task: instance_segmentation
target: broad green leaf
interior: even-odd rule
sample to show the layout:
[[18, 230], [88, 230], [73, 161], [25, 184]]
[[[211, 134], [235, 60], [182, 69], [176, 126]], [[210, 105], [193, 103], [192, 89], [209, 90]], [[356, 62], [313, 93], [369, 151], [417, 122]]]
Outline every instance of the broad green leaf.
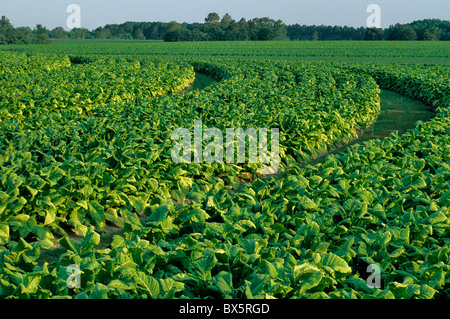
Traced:
[[215, 282], [216, 286], [219, 290], [224, 296], [232, 295], [234, 292], [234, 290], [232, 282], [232, 276], [229, 272], [223, 271], [222, 271], [216, 275], [214, 279], [215, 279]]
[[142, 290], [149, 294], [150, 298], [155, 298], [159, 295], [160, 291], [159, 284], [158, 280], [150, 276], [147, 276], [144, 272], [138, 271], [133, 278], [137, 286], [138, 287]]
[[160, 296], [164, 298], [175, 298], [176, 294], [184, 289], [185, 284], [174, 280], [172, 278], [168, 278], [166, 279], [159, 279], [160, 287]]
[[256, 274], [251, 281], [251, 285], [250, 288], [252, 297], [255, 297], [259, 295], [263, 292], [264, 288], [269, 281], [270, 280], [268, 275], [258, 274]]
[[27, 200], [23, 197], [19, 197], [19, 198], [14, 200], [10, 203], [9, 207], [12, 213], [15, 214], [19, 212], [24, 207], [27, 202]]
[[193, 209], [188, 212], [188, 213], [181, 217], [182, 221], [190, 221], [196, 223], [194, 222], [199, 222], [207, 220], [210, 217], [203, 209], [199, 208], [193, 208]]
[[39, 284], [42, 278], [39, 276], [33, 275], [29, 275], [25, 278], [24, 283], [20, 283], [21, 291], [22, 294], [27, 295], [31, 295], [36, 294], [39, 288]]
[[133, 196], [129, 196], [130, 200], [131, 200], [131, 204], [138, 214], [141, 214], [145, 209], [145, 202], [138, 198]]
[[44, 249], [49, 249], [53, 248], [54, 244], [54, 237], [52, 233], [48, 228], [39, 226], [35, 226], [32, 231], [35, 236], [39, 239], [39, 246]]
[[442, 195], [441, 195], [439, 199], [439, 203], [442, 205], [448, 205], [448, 204], [450, 201], [450, 190], [445, 191]]
[[59, 244], [68, 250], [73, 252], [77, 254], [78, 250], [79, 243], [76, 243], [73, 241], [68, 237], [65, 236], [58, 240]]
[[112, 249], [116, 249], [125, 245], [125, 240], [122, 236], [116, 235], [114, 235], [113, 238], [113, 240], [111, 244]]
[[48, 208], [46, 211], [46, 215], [44, 223], [44, 225], [48, 225], [54, 223], [56, 219], [56, 209], [54, 208]]
[[217, 260], [214, 254], [210, 254], [210, 255], [192, 263], [190, 267], [192, 270], [201, 280], [206, 281], [210, 279], [211, 277], [211, 271], [214, 267], [217, 261]]
[[167, 215], [168, 215], [170, 210], [167, 204], [163, 204], [165, 205], [161, 205], [151, 213], [147, 221], [154, 222], [159, 222], [165, 219]]
[[316, 205], [314, 201], [309, 198], [305, 196], [303, 196], [300, 200], [299, 198], [298, 204], [297, 204], [299, 208], [302, 208], [306, 210], [310, 210], [315, 209], [317, 205]]
[[54, 167], [51, 171], [48, 177], [51, 187], [52, 186], [56, 185], [59, 180], [64, 176], [67, 174], [61, 169], [57, 167]]
[[323, 272], [321, 271], [317, 271], [319, 272], [312, 273], [306, 278], [301, 282], [300, 293], [301, 294], [302, 294], [315, 287], [319, 285], [323, 277]]
[[320, 270], [316, 265], [306, 262], [303, 263], [299, 265], [295, 266], [294, 267], [294, 276], [297, 277], [301, 276], [305, 274], [314, 273], [320, 272]]
[[120, 289], [129, 290], [134, 288], [134, 285], [130, 283], [126, 283], [118, 279], [114, 279], [106, 286], [110, 289]]
[[9, 226], [5, 224], [0, 224], [0, 245], [4, 245], [8, 243], [9, 239], [10, 232], [9, 230]]
[[108, 299], [108, 293], [110, 290], [110, 288], [109, 288], [103, 284], [99, 283], [96, 283], [94, 288], [90, 294], [88, 295], [88, 299]]
[[81, 245], [80, 250], [81, 253], [85, 252], [89, 252], [100, 243], [100, 236], [96, 231], [95, 233], [94, 227], [90, 226], [85, 236], [81, 241]]
[[265, 260], [263, 260], [264, 265], [265, 267], [266, 273], [267, 273], [273, 278], [277, 278], [279, 274], [275, 266], [271, 263]]
[[101, 230], [103, 229], [105, 224], [104, 215], [104, 210], [102, 206], [96, 201], [91, 201], [87, 203], [88, 208], [88, 212], [90, 217], [92, 218], [93, 224]]
[[437, 292], [438, 291], [425, 284], [420, 287], [420, 293], [418, 297], [418, 298], [423, 299], [432, 299]]
[[426, 219], [428, 223], [433, 225], [434, 224], [441, 223], [447, 221], [447, 217], [443, 212], [439, 211], [436, 212], [432, 214]]
[[352, 269], [350, 268], [345, 260], [338, 256], [332, 253], [326, 253], [321, 259], [320, 264], [325, 267], [330, 268], [334, 271], [341, 273], [351, 273]]

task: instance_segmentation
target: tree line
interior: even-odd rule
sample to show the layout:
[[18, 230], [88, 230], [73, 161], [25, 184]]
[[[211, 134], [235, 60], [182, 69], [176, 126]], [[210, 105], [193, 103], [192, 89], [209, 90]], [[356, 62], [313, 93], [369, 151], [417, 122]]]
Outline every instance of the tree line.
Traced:
[[179, 23], [175, 21], [167, 22], [127, 22], [120, 24], [109, 24], [90, 30], [83, 28], [77, 28], [67, 31], [61, 26], [50, 30], [38, 24], [36, 28], [22, 27], [14, 28], [7, 18], [3, 16], [0, 21], [0, 44], [50, 43], [50, 39], [115, 39], [138, 40], [163, 40], [168, 42], [183, 41], [256, 41], [279, 40], [412, 40], [442, 40], [446, 41], [450, 40], [450, 21], [435, 19], [418, 20], [407, 24], [396, 24], [384, 29], [360, 27], [314, 25], [310, 26], [297, 24], [287, 25], [280, 20], [274, 20], [266, 17], [247, 20], [242, 18], [236, 22], [228, 13], [221, 17], [216, 13], [211, 13], [205, 18], [204, 23]]
[[20, 27], [14, 28], [9, 19], [4, 16], [0, 17], [0, 44], [28, 44], [32, 43], [37, 44], [45, 44], [50, 43], [49, 34], [48, 30], [46, 28], [39, 24], [33, 29], [26, 27]]
[[406, 24], [396, 24], [384, 29], [378, 28], [368, 28], [362, 27], [356, 28], [344, 26], [311, 26], [295, 24], [287, 26], [287, 37], [291, 40], [396, 40], [400, 41], [421, 40], [426, 41], [437, 40], [450, 41], [450, 21], [445, 21], [437, 19], [426, 19], [424, 20], [419, 20]]

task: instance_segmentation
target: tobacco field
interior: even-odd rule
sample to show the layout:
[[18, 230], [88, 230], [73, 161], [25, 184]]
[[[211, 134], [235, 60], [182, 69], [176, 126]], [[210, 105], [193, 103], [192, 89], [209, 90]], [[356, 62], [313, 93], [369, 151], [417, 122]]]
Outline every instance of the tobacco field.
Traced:
[[[332, 51], [308, 48], [301, 52], [299, 46], [273, 43], [252, 46], [229, 45], [190, 43], [142, 45], [130, 42], [122, 50], [116, 43], [62, 44], [43, 46], [11, 46], [0, 53], [0, 298], [44, 299], [51, 298], [97, 299], [132, 298], [230, 298], [423, 299], [450, 298], [450, 65], [433, 62], [448, 60], [448, 44], [419, 44], [410, 62], [400, 43], [379, 45], [377, 51], [370, 47], [344, 48], [345, 42]], [[179, 127], [194, 131], [194, 120], [202, 120], [204, 128], [279, 128], [280, 160], [279, 172], [271, 177], [258, 175], [258, 164], [204, 163], [174, 163], [170, 155], [175, 143], [170, 134]], [[380, 87], [425, 102], [435, 110], [436, 116], [401, 135], [394, 132], [388, 137], [356, 144], [316, 165], [307, 163], [329, 150], [352, 140], [376, 121], [380, 111]], [[216, 80], [202, 89], [188, 89], [199, 73], [209, 75]], [[378, 267], [381, 284], [377, 287], [368, 286], [370, 264]], [[68, 287], [73, 265], [80, 269], [78, 287]], [[376, 59], [401, 58], [393, 64]], [[433, 59], [423, 64], [419, 59]]]

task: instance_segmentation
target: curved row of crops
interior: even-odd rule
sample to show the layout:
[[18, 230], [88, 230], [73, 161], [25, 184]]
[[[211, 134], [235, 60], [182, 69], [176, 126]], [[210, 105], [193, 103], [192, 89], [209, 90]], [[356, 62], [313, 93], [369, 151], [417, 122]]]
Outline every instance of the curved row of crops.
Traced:
[[74, 117], [73, 111], [80, 115], [93, 115], [95, 109], [111, 104], [140, 102], [146, 99], [181, 91], [193, 82], [195, 75], [192, 66], [165, 59], [135, 59], [124, 57], [106, 57], [86, 58], [50, 55], [41, 55], [9, 54], [3, 53], [0, 59], [0, 72], [2, 85], [0, 89], [0, 120], [15, 119], [20, 121], [51, 113], [59, 113], [64, 117]]
[[[401, 69], [376, 65], [342, 65], [264, 61], [217, 60], [210, 62], [194, 59], [176, 63], [168, 59], [126, 58], [93, 57], [89, 64], [69, 65], [67, 56], [54, 58], [58, 67], [45, 69], [43, 62], [34, 62], [29, 73], [19, 67], [0, 70], [0, 80], [14, 79], [2, 94], [1, 104], [0, 161], [0, 297], [45, 298], [60, 296], [83, 298], [259, 297], [330, 298], [396, 297], [402, 298], [446, 296], [449, 268], [448, 241], [449, 171], [448, 68]], [[169, 134], [177, 127], [193, 129], [194, 119], [201, 119], [205, 127], [279, 128], [282, 169], [290, 171], [286, 178], [257, 179], [241, 185], [238, 178], [242, 172], [255, 173], [255, 164], [174, 164], [169, 156], [173, 144]], [[438, 117], [429, 123], [419, 123], [416, 129], [404, 135], [354, 146], [343, 156], [330, 158], [323, 164], [300, 168], [298, 164], [318, 155], [334, 144], [349, 140], [375, 120], [379, 110], [378, 87], [374, 79], [385, 87], [409, 87], [409, 94], [438, 106]], [[150, 87], [170, 88], [163, 93], [176, 92], [192, 80], [192, 68], [213, 74], [224, 79], [201, 91], [152, 98]], [[39, 257], [42, 251], [53, 247], [55, 235], [66, 250], [56, 261], [46, 262]], [[380, 266], [384, 286], [378, 289], [367, 287], [368, 264]], [[98, 247], [106, 223], [123, 227], [123, 234], [114, 236], [108, 247]], [[68, 265], [78, 265], [82, 271], [80, 288], [70, 289], [67, 284]], [[48, 87], [35, 90], [32, 97], [27, 86], [37, 74], [40, 78], [36, 83]], [[142, 71], [148, 78], [132, 77], [143, 65], [152, 65], [152, 72]], [[68, 236], [74, 231], [84, 237], [80, 242]], [[155, 67], [162, 71], [162, 80], [154, 78]], [[48, 103], [51, 92], [57, 91], [54, 102]], [[12, 54], [1, 58], [8, 60], [20, 59]], [[68, 75], [79, 80], [77, 84], [64, 78]]]

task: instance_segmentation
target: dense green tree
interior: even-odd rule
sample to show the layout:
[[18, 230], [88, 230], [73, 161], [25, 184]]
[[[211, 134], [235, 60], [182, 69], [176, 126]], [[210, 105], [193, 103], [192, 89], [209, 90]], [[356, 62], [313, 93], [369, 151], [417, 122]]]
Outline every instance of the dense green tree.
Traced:
[[450, 21], [446, 21], [437, 19], [425, 19], [423, 20], [418, 20], [411, 23], [410, 24], [414, 29], [416, 31], [418, 40], [450, 40]]
[[50, 33], [50, 37], [56, 39], [67, 38], [68, 36], [68, 32], [63, 29], [65, 28], [59, 27], [55, 27]]
[[181, 29], [181, 25], [177, 22], [175, 21], [171, 21], [168, 25], [167, 32], [170, 32], [175, 31]]
[[93, 33], [93, 37], [97, 39], [106, 39], [111, 37], [111, 33], [109, 29], [102, 27], [100, 27], [96, 29], [91, 33]]
[[388, 30], [388, 35], [387, 39], [390, 40], [409, 41], [416, 40], [417, 38], [417, 34], [413, 27], [407, 24], [396, 24], [396, 25], [389, 29]]
[[423, 33], [422, 39], [428, 41], [434, 41], [439, 40], [441, 32], [439, 28], [435, 27], [432, 27], [425, 29]]
[[264, 26], [263, 26], [259, 28], [257, 32], [257, 39], [260, 41], [266, 41], [272, 39], [274, 36], [273, 31], [271, 28]]
[[365, 28], [358, 28], [335, 26], [327, 26], [323, 25], [317, 26], [313, 26], [294, 24], [286, 27], [287, 37], [291, 40], [363, 40], [365, 35]]
[[167, 23], [157, 22], [153, 22], [155, 23], [146, 23], [142, 25], [144, 35], [147, 40], [161, 40], [165, 37], [164, 36], [167, 31]]
[[33, 43], [38, 44], [46, 44], [50, 43], [49, 35], [49, 32], [46, 27], [42, 26], [41, 24], [37, 24], [36, 28], [33, 31]]
[[138, 29], [134, 31], [134, 33], [133, 38], [137, 40], [144, 40], [146, 39], [142, 30], [143, 29]]
[[229, 28], [230, 24], [235, 21], [231, 17], [227, 12], [222, 18], [220, 21], [220, 27], [224, 29], [225, 29]]
[[220, 16], [215, 12], [211, 13], [210, 12], [206, 18], [205, 17], [205, 22], [209, 24], [218, 24], [220, 20]]
[[10, 22], [9, 19], [4, 16], [2, 16], [0, 20], [0, 44], [11, 44], [16, 43], [17, 37], [16, 31], [13, 26]]
[[84, 28], [72, 28], [74, 29], [70, 30], [68, 34], [70, 39], [87, 39], [92, 38], [92, 34], [91, 33], [88, 29]]
[[383, 38], [383, 31], [381, 28], [371, 27], [372, 28], [367, 28], [365, 32], [364, 40], [370, 40], [368, 41], [378, 40], [382, 40]]
[[19, 28], [15, 28], [16, 34], [16, 38], [17, 36], [15, 43], [22, 44], [27, 44], [32, 43], [33, 39], [33, 30], [29, 27], [17, 27]]
[[168, 42], [185, 41], [193, 41], [193, 32], [191, 31], [179, 28], [171, 31], [169, 31], [165, 34], [164, 41]]

